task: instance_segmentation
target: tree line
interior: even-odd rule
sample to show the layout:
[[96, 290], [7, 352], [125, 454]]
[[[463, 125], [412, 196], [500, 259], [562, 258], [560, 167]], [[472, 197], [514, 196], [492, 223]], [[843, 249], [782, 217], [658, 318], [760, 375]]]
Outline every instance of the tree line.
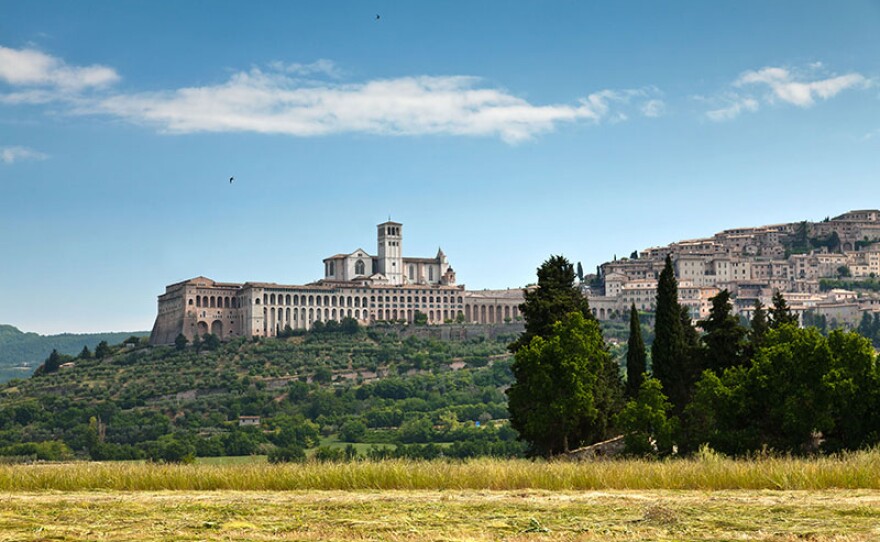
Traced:
[[712, 306], [706, 319], [694, 322], [687, 307], [680, 304], [672, 261], [668, 256], [659, 279], [650, 367], [635, 306], [631, 307], [629, 337], [624, 375], [612, 361], [587, 301], [575, 286], [573, 267], [564, 257], [552, 256], [538, 270], [538, 288], [527, 293], [521, 308], [527, 330], [510, 347], [516, 356], [511, 368], [516, 380], [508, 391], [511, 424], [528, 444], [530, 454], [550, 456], [623, 434], [628, 453], [660, 456], [692, 453], [704, 445], [728, 454], [747, 454], [769, 449], [783, 453], [831, 452], [872, 446], [880, 442], [880, 377], [876, 354], [868, 337], [876, 336], [877, 316], [865, 315], [857, 333], [837, 330], [825, 336], [813, 327], [801, 328], [781, 293], [776, 292], [768, 309], [758, 301], [747, 327], [734, 315], [729, 291], [723, 290], [711, 300]]

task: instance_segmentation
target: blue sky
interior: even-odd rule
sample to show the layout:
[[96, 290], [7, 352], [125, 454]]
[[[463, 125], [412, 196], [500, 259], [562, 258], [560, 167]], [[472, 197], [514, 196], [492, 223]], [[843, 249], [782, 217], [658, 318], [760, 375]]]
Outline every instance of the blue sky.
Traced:
[[404, 252], [429, 257], [442, 245], [461, 281], [471, 288], [512, 288], [533, 281], [535, 268], [551, 254], [562, 253], [588, 270], [616, 255], [737, 226], [826, 217], [856, 208], [880, 208], [880, 2], [367, 2], [0, 2], [0, 321], [42, 333], [150, 329], [157, 297], [167, 284], [202, 274], [220, 280], [301, 283], [320, 278], [323, 257], [361, 247], [375, 251], [375, 225], [390, 216], [405, 224]]

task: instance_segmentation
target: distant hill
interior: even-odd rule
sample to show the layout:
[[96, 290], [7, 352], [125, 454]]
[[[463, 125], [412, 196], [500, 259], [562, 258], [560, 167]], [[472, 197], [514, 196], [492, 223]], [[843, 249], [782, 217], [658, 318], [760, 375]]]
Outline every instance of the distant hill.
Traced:
[[106, 341], [110, 344], [116, 344], [133, 335], [138, 336], [149, 336], [149, 331], [78, 334], [41, 335], [33, 332], [24, 332], [11, 325], [0, 324], [0, 382], [4, 382], [14, 378], [28, 377], [38, 365], [55, 349], [64, 354], [75, 355], [81, 352], [84, 345], [94, 350], [95, 346], [102, 341]]
[[[433, 457], [441, 452], [454, 458], [478, 455], [521, 455], [524, 446], [504, 420], [508, 417], [504, 389], [513, 382], [507, 345], [515, 335], [451, 340], [418, 337], [389, 326], [346, 332], [312, 332], [285, 339], [239, 339], [177, 349], [173, 346], [115, 345], [103, 359], [63, 357], [58, 371], [0, 385], [0, 455], [41, 455], [30, 443], [48, 440], [62, 441], [78, 455], [100, 459], [136, 459], [151, 454], [173, 440], [194, 447], [198, 456], [264, 454], [293, 443], [315, 449], [343, 443], [362, 455], [372, 447], [398, 449], [415, 457]], [[239, 427], [242, 416], [261, 416], [260, 427]], [[321, 454], [343, 453], [323, 450]]]

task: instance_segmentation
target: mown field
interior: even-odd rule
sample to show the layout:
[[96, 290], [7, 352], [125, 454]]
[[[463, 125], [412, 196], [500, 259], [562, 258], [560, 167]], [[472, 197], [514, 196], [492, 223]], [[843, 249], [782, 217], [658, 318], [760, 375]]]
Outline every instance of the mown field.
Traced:
[[628, 460], [582, 463], [512, 460], [351, 462], [274, 465], [263, 463], [168, 465], [144, 463], [92, 463], [0, 465], [0, 541], [43, 540], [174, 540], [450, 540], [668, 540], [869, 541], [880, 539], [880, 451], [815, 458], [765, 457], [749, 460], [724, 458], [707, 451], [695, 458], [662, 461]]
[[742, 491], [617, 491], [555, 492], [536, 490], [504, 491], [375, 491], [255, 492], [222, 491], [212, 492], [28, 492], [0, 493], [0, 541], [32, 541], [43, 540], [92, 541], [152, 540], [175, 541], [218, 540], [254, 541], [275, 540], [368, 541], [507, 541], [754, 540], [779, 541], [872, 541], [880, 537], [880, 491], [829, 490], [816, 492]]

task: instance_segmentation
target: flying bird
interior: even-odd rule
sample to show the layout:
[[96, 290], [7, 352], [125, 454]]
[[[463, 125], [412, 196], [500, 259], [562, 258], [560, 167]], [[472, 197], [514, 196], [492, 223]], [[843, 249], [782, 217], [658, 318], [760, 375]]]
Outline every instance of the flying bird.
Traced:
[[234, 180], [234, 177], [230, 177], [229, 179], [229, 183], [232, 184]]
[[377, 14], [375, 19], [378, 21], [379, 19], [380, 21], [380, 16], [381, 15]]

